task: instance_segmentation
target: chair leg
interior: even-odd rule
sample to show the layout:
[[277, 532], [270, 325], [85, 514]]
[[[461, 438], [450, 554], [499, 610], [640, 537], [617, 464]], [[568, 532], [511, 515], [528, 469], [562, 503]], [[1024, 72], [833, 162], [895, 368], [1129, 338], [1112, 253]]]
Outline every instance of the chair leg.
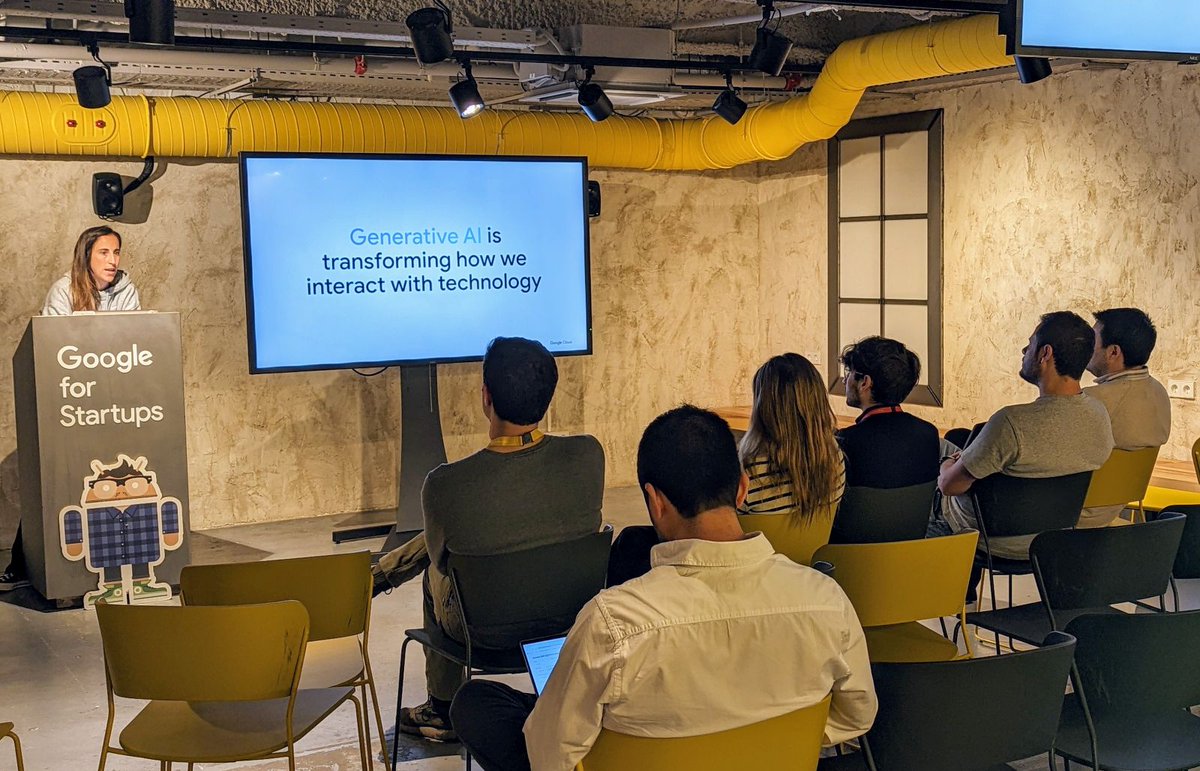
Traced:
[[352, 694], [347, 698], [354, 706], [360, 753], [360, 758], [362, 765], [363, 771], [371, 771], [372, 765], [369, 754], [369, 743], [366, 738], [367, 734], [364, 731], [364, 727], [367, 723], [365, 706]]
[[1169, 584], [1171, 589], [1173, 600], [1173, 608], [1174, 612], [1180, 612], [1180, 604], [1178, 588], [1173, 574], [1169, 579]]
[[412, 639], [406, 637], [401, 649], [400, 666], [398, 680], [394, 725], [393, 744], [391, 755], [391, 768], [395, 769], [398, 759], [398, 739], [400, 731], [400, 717], [401, 711], [407, 648]]
[[369, 716], [366, 684], [365, 682], [360, 685], [360, 696], [362, 707], [362, 725], [365, 731], [367, 742], [368, 751], [372, 741], [371, 728]]
[[9, 733], [8, 736], [13, 741], [17, 771], [24, 771], [23, 758], [21, 746], [18, 736], [14, 733]]
[[374, 681], [372, 674], [367, 684], [368, 685], [376, 723], [381, 744], [381, 755], [384, 761], [385, 768], [394, 771], [394, 765], [388, 763], [388, 756], [385, 731], [384, 730], [380, 705]]

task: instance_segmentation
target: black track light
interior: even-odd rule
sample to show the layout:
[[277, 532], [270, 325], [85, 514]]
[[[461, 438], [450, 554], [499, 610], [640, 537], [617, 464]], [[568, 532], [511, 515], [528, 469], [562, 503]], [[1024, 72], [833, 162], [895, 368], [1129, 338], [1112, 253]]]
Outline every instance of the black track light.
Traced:
[[479, 91], [477, 83], [472, 74], [470, 63], [468, 62], [463, 64], [464, 70], [464, 78], [449, 88], [449, 95], [452, 103], [462, 118], [470, 118], [485, 109], [486, 104]]
[[580, 106], [587, 116], [594, 122], [600, 122], [613, 115], [615, 111], [612, 102], [599, 85], [591, 82], [594, 71], [594, 67], [588, 66], [584, 83], [579, 86], [578, 99]]
[[768, 26], [775, 12], [772, 0], [756, 0], [763, 8], [763, 20], [756, 32], [756, 41], [748, 60], [749, 64], [758, 70], [773, 76], [779, 76], [794, 44], [790, 39]]
[[1049, 77], [1052, 73], [1052, 68], [1049, 59], [1041, 57], [1014, 56], [1014, 59], [1020, 82], [1024, 84], [1031, 84]]
[[742, 118], [747, 109], [747, 105], [735, 92], [732, 85], [732, 73], [726, 73], [726, 88], [716, 99], [712, 107], [712, 111], [732, 125], [736, 125]]
[[125, 0], [124, 5], [125, 16], [129, 19], [129, 40], [133, 43], [168, 45], [174, 45], [175, 0]]
[[454, 55], [453, 42], [451, 37], [452, 27], [449, 7], [439, 0], [435, 0], [437, 7], [420, 8], [407, 16], [406, 23], [411, 35], [412, 45], [419, 63], [427, 65], [445, 61]]
[[85, 45], [88, 51], [99, 64], [80, 67], [74, 70], [72, 74], [78, 99], [80, 106], [90, 109], [98, 109], [108, 106], [111, 102], [110, 86], [112, 81], [109, 66], [100, 59], [98, 43], [90, 42]]

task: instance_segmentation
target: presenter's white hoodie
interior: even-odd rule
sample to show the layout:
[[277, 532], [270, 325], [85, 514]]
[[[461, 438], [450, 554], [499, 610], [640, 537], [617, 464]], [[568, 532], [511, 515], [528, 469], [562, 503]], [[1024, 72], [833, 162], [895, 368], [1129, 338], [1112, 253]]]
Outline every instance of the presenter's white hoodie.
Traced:
[[[107, 288], [99, 291], [98, 311], [136, 311], [141, 309], [138, 292], [128, 274], [118, 269], [114, 282]], [[70, 275], [66, 274], [59, 279], [50, 287], [42, 312], [43, 316], [73, 315], [71, 298]]]

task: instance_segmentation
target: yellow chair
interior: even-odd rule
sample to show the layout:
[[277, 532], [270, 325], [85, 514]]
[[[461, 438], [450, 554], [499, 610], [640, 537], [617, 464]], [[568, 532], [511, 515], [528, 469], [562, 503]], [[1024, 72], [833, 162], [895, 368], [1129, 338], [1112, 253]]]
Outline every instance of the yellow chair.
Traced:
[[[231, 564], [185, 566], [181, 574], [180, 585], [183, 602], [188, 605], [236, 605], [298, 600], [304, 605], [309, 617], [310, 631], [300, 684], [300, 689], [348, 686], [361, 688], [365, 713], [368, 690], [373, 707], [383, 755], [388, 756], [380, 708], [368, 653], [371, 598], [370, 555], [367, 551], [343, 554]], [[364, 714], [368, 745], [371, 740], [370, 718]]]
[[[289, 770], [295, 770], [295, 743], [347, 700], [354, 704], [363, 769], [370, 769], [360, 707], [352, 687], [298, 690], [308, 633], [308, 617], [303, 605], [295, 600], [261, 605], [199, 607], [97, 605], [97, 611], [105, 662], [108, 716], [98, 768], [103, 771], [109, 754], [152, 759], [169, 771], [171, 762], [214, 763], [287, 757]], [[119, 734], [119, 746], [111, 745], [115, 715], [114, 696], [149, 701]]]
[[17, 771], [24, 771], [23, 760], [20, 742], [18, 737], [14, 730], [14, 724], [10, 722], [0, 723], [0, 740], [10, 737], [14, 744]]
[[[851, 601], [865, 631], [870, 659], [874, 663], [898, 663], [944, 661], [959, 658], [959, 652], [956, 644], [921, 624], [918, 620], [955, 616], [965, 625], [965, 596], [978, 540], [978, 532], [971, 530], [949, 536], [898, 542], [869, 544], [837, 544], [824, 546], [816, 552], [814, 560], [831, 562], [835, 568], [835, 577]], [[974, 654], [967, 636], [968, 655]]]
[[1145, 512], [1142, 501], [1146, 494], [1159, 452], [1158, 446], [1135, 450], [1114, 449], [1105, 463], [1093, 473], [1083, 505], [1084, 509], [1120, 505], [1134, 509], [1134, 522], [1139, 516], [1145, 522]]
[[1200, 484], [1200, 439], [1197, 439], [1192, 446], [1192, 456], [1193, 464], [1197, 480]]
[[692, 737], [653, 738], [632, 736], [602, 729], [588, 754], [576, 767], [576, 771], [698, 771], [728, 771], [732, 769], [787, 769], [791, 771], [816, 771], [831, 699], [826, 698], [814, 705], [743, 727]]
[[786, 513], [739, 515], [739, 521], [745, 533], [763, 532], [777, 552], [800, 564], [812, 565], [814, 553], [823, 546], [829, 543], [836, 507], [832, 507], [826, 511], [815, 514], [809, 522], [798, 526], [792, 524], [792, 517]]

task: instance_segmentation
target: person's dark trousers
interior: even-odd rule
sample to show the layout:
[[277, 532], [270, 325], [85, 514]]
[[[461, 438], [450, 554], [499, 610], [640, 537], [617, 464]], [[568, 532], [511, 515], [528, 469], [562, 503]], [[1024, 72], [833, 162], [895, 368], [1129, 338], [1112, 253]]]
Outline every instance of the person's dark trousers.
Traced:
[[608, 568], [607, 586], [616, 586], [626, 581], [643, 575], [651, 569], [650, 553], [652, 548], [661, 542], [653, 526], [628, 526], [621, 531], [612, 544]]
[[450, 709], [450, 718], [459, 739], [485, 771], [530, 771], [530, 762], [522, 728], [537, 702], [534, 694], [518, 691], [504, 684], [486, 680], [470, 680], [458, 690]]
[[12, 574], [23, 579], [28, 576], [28, 570], [23, 551], [23, 544], [22, 529], [19, 524], [12, 547], [10, 562], [8, 566], [3, 572]]

